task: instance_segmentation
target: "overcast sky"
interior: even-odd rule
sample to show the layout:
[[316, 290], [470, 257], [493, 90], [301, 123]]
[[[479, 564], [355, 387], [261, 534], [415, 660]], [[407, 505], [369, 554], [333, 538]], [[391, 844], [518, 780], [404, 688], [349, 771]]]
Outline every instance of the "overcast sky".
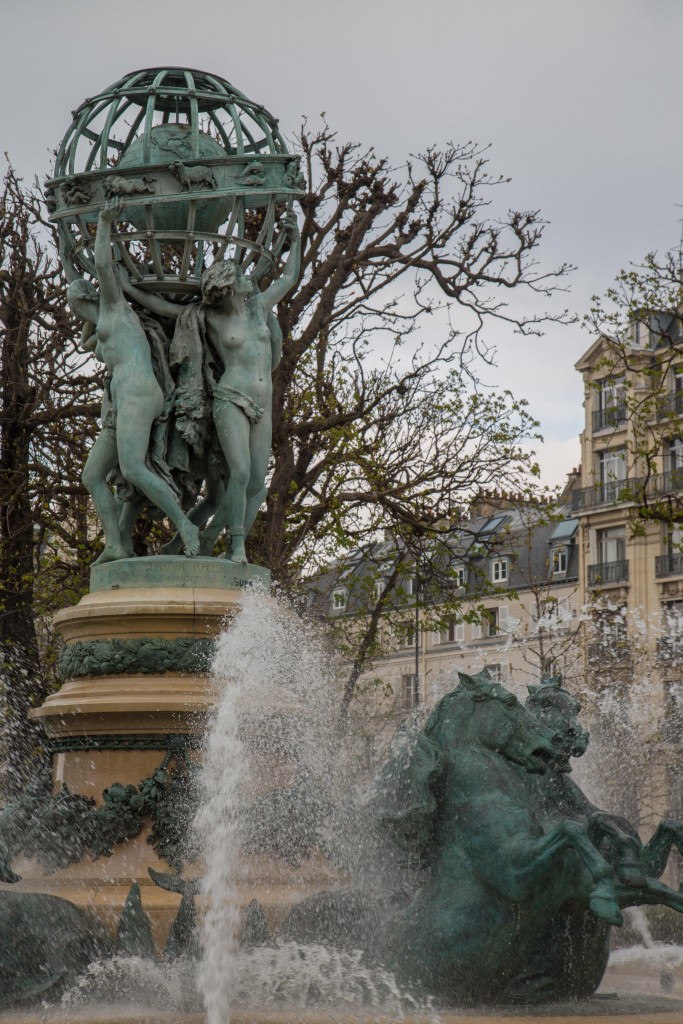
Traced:
[[[409, 0], [242, 0], [117, 0], [113, 3], [78, 0], [6, 0], [2, 13], [0, 144], [23, 175], [45, 177], [51, 151], [69, 126], [71, 109], [128, 72], [145, 66], [186, 65], [220, 74], [279, 118], [284, 135], [295, 130], [303, 114], [314, 118], [323, 111], [341, 139], [357, 139], [397, 162], [429, 145], [472, 139], [492, 144], [491, 169], [512, 176], [506, 206], [539, 209], [550, 222], [540, 256], [546, 267], [568, 260], [577, 266], [570, 295], [561, 300], [582, 315], [593, 293], [603, 293], [619, 269], [651, 250], [666, 250], [679, 242], [683, 212], [683, 133], [680, 118], [682, 0]], [[577, 436], [583, 424], [581, 381], [572, 366], [591, 339], [581, 328], [552, 329], [541, 340], [496, 334], [498, 370], [488, 375], [529, 400], [546, 439], [541, 461], [547, 483], [559, 482], [579, 458]]]

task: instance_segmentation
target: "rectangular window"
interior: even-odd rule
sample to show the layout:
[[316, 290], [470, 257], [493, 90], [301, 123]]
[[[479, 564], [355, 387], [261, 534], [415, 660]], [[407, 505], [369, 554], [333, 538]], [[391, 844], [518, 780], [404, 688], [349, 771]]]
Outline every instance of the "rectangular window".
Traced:
[[472, 640], [477, 640], [481, 639], [482, 635], [482, 625], [479, 623], [472, 623], [471, 630]]
[[553, 623], [556, 624], [565, 622], [571, 617], [570, 602], [569, 597], [558, 600], [551, 598], [541, 603], [541, 617], [547, 625]]
[[453, 585], [457, 588], [463, 588], [466, 584], [466, 571], [463, 565], [453, 567]]
[[408, 710], [413, 708], [419, 703], [419, 695], [418, 678], [415, 673], [401, 675], [401, 705], [404, 710]]
[[375, 602], [379, 602], [383, 595], [386, 589], [386, 580], [382, 578], [376, 581], [374, 585], [374, 594]]
[[411, 577], [407, 580], [406, 587], [406, 591], [408, 595], [414, 597], [418, 595], [418, 581], [416, 577]]
[[508, 666], [500, 663], [495, 663], [493, 664], [486, 664], [484, 667], [488, 672], [493, 681], [499, 683], [503, 683], [506, 681], [508, 672]]
[[598, 476], [600, 484], [608, 484], [615, 481], [622, 481], [626, 479], [627, 473], [626, 448], [616, 448], [598, 452]]
[[400, 648], [414, 648], [415, 646], [416, 636], [414, 623], [410, 622], [402, 622], [398, 628], [399, 644]]
[[333, 591], [332, 604], [333, 611], [337, 612], [341, 612], [346, 609], [348, 600], [348, 592], [346, 588], [338, 588]]
[[612, 410], [623, 404], [624, 398], [623, 388], [624, 382], [624, 377], [617, 377], [604, 380], [600, 382], [598, 393], [598, 407], [602, 410]]
[[664, 628], [668, 636], [680, 638], [683, 637], [683, 601], [672, 601], [663, 605]]
[[666, 535], [666, 547], [668, 555], [681, 555], [683, 552], [683, 526], [676, 524], [669, 528]]
[[673, 367], [671, 381], [671, 401], [669, 411], [676, 414], [683, 413], [683, 364]]
[[393, 646], [393, 642], [395, 637], [393, 624], [386, 621], [380, 624], [379, 629], [380, 641], [384, 647], [389, 647]]
[[568, 551], [566, 546], [558, 546], [552, 549], [552, 574], [555, 576], [562, 576], [566, 575], [568, 563]]
[[493, 582], [501, 584], [507, 582], [508, 578], [508, 558], [495, 559], [491, 564], [491, 577]]
[[683, 437], [678, 436], [667, 440], [665, 444], [665, 469], [669, 472], [676, 475], [677, 479], [683, 478]]
[[624, 381], [623, 377], [611, 378], [600, 382], [597, 391], [597, 407], [593, 413], [593, 429], [598, 431], [609, 427], [614, 428], [626, 421], [626, 407], [623, 387]]
[[447, 628], [442, 631], [439, 635], [440, 639], [439, 642], [443, 644], [447, 643], [464, 642], [464, 623], [453, 620], [449, 623]]
[[481, 620], [484, 637], [490, 637], [498, 635], [500, 626], [499, 621], [499, 610], [496, 608], [488, 608], [483, 610]]
[[625, 540], [625, 527], [615, 527], [597, 531], [598, 560], [600, 564], [612, 563], [625, 560], [626, 555]]

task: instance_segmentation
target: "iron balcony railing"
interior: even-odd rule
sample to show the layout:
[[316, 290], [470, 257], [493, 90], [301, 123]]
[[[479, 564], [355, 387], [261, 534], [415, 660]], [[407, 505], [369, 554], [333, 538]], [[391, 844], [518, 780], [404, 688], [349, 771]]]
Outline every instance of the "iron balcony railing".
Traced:
[[615, 428], [627, 421], [627, 413], [625, 404], [619, 403], [610, 407], [594, 410], [592, 414], [592, 424], [594, 433], [609, 428]]
[[611, 480], [575, 491], [572, 495], [572, 511], [579, 511], [603, 505], [637, 500], [642, 494], [642, 481], [639, 477], [630, 479]]
[[669, 415], [678, 415], [683, 414], [683, 391], [671, 391], [663, 400], [660, 407], [661, 414], [664, 416]]
[[655, 574], [656, 578], [678, 575], [683, 575], [683, 553], [678, 552], [655, 557]]
[[628, 569], [629, 564], [627, 560], [623, 560], [599, 563], [588, 566], [588, 582], [589, 586], [597, 586], [611, 583], [615, 583], [628, 581], [629, 576]]
[[611, 480], [575, 491], [572, 495], [572, 511], [581, 511], [603, 505], [642, 501], [645, 497], [654, 498], [683, 490], [683, 467], [662, 473], [644, 477]]

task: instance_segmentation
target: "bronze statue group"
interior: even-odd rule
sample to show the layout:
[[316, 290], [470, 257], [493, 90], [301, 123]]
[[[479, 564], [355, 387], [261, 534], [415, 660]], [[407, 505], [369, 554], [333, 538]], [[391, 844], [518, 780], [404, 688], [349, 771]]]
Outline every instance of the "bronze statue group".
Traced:
[[122, 213], [122, 199], [111, 198], [99, 215], [94, 246], [98, 288], [80, 277], [69, 282], [68, 299], [74, 314], [85, 322], [81, 346], [106, 365], [107, 379], [102, 405], [102, 430], [89, 455], [82, 477], [104, 530], [104, 548], [97, 563], [133, 557], [132, 530], [144, 504], [168, 517], [178, 531], [162, 553], [210, 556], [223, 530], [229, 530], [231, 560], [246, 563], [245, 541], [266, 493], [265, 483], [272, 436], [272, 374], [282, 354], [282, 333], [272, 310], [294, 285], [299, 273], [299, 232], [294, 214], [286, 215], [285, 228], [290, 237], [290, 253], [283, 272], [262, 292], [233, 259], [215, 262], [204, 271], [200, 281], [200, 298], [184, 305], [132, 285], [123, 267], [114, 261], [111, 240], [112, 224]]

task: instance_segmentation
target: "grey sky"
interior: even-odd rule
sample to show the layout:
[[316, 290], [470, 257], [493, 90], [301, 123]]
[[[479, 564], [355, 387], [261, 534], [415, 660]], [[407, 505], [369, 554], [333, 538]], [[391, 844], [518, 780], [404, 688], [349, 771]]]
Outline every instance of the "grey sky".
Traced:
[[[183, 64], [217, 72], [278, 116], [285, 134], [297, 127], [303, 114], [314, 118], [323, 111], [342, 139], [355, 138], [398, 162], [429, 144], [471, 139], [493, 144], [491, 168], [512, 177], [504, 205], [540, 209], [551, 224], [540, 256], [547, 267], [567, 260], [579, 266], [564, 302], [583, 313], [593, 293], [604, 291], [620, 267], [650, 251], [676, 245], [681, 232], [683, 137], [678, 121], [683, 4], [676, 0], [340, 0], [260, 0], [259, 4], [204, 0], [127, 0], [87, 3], [80, 0], [10, 0], [2, 12], [0, 148], [7, 150], [21, 174], [45, 176], [53, 148], [68, 127], [71, 109], [127, 72], [146, 65]], [[543, 340], [526, 340], [497, 331], [498, 369], [494, 378], [529, 400], [546, 436], [544, 471], [549, 482], [559, 481], [579, 456], [575, 438], [582, 424], [580, 379], [571, 366], [591, 339], [577, 327], [550, 331]]]

